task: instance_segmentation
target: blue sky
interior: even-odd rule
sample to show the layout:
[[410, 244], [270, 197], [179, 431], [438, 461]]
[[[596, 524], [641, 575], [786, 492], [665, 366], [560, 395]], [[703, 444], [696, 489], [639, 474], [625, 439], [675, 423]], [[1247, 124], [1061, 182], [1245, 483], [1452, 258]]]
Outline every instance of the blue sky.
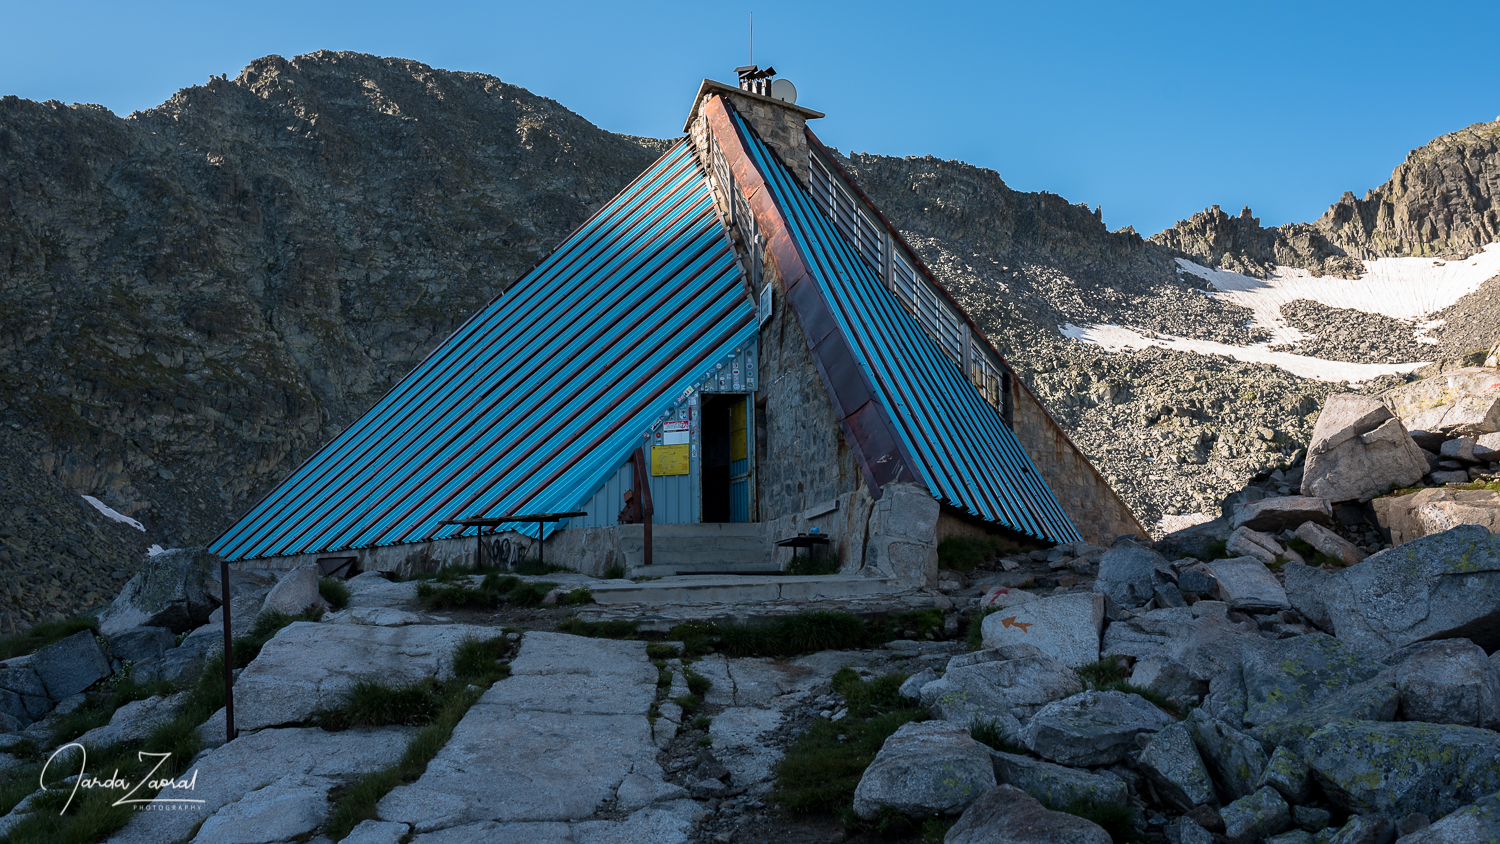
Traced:
[[731, 80], [733, 67], [749, 60], [749, 12], [755, 11], [755, 59], [796, 82], [802, 104], [827, 112], [814, 130], [839, 149], [898, 155], [935, 155], [995, 169], [1016, 190], [1045, 190], [1102, 208], [1105, 223], [1151, 234], [1213, 203], [1233, 213], [1248, 203], [1266, 225], [1314, 219], [1346, 189], [1360, 193], [1384, 181], [1408, 151], [1433, 137], [1500, 114], [1491, 54], [1497, 9], [1481, 3], [940, 3], [487, 3], [473, 2], [47, 3], [0, 0], [0, 95], [100, 103], [121, 114], [159, 104], [177, 90], [222, 73], [233, 77], [256, 56], [338, 49], [406, 57], [444, 68], [489, 73], [554, 99], [610, 131], [667, 137], [679, 132], [687, 104], [701, 77]]

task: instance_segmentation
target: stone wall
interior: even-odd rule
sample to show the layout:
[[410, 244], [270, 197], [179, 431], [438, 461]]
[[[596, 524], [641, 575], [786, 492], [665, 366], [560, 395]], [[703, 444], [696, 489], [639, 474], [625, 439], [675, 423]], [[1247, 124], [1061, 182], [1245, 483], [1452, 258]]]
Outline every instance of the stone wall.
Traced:
[[1067, 437], [1028, 388], [1012, 372], [1013, 428], [1016, 436], [1084, 539], [1093, 543], [1108, 546], [1117, 536], [1125, 534], [1149, 535], [1124, 502], [1095, 468]]
[[855, 455], [846, 442], [823, 383], [813, 363], [802, 329], [789, 308], [784, 307], [778, 278], [772, 319], [760, 331], [759, 359], [761, 391], [758, 395], [756, 445], [761, 520], [769, 521], [800, 513], [822, 502], [829, 502], [866, 485]]
[[1017, 550], [1026, 551], [1044, 548], [1048, 544], [1023, 536], [1018, 536], [945, 505], [942, 508], [937, 521], [935, 541], [939, 543], [950, 537], [983, 538], [998, 542], [1007, 550]]
[[[734, 108], [778, 155], [804, 186], [809, 186], [809, 149], [805, 130], [807, 118], [815, 114], [780, 101], [727, 87], [714, 87], [712, 93], [724, 96]], [[707, 166], [707, 127], [699, 112], [695, 114], [687, 130], [702, 161]]]

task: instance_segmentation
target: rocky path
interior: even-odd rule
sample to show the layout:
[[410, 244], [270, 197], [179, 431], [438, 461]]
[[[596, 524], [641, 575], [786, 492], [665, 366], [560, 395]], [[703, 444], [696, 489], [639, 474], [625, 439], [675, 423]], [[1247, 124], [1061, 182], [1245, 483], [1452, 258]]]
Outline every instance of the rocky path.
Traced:
[[[380, 818], [409, 826], [423, 844], [454, 841], [594, 842], [628, 840], [668, 842], [688, 841], [700, 810], [681, 788], [665, 782], [647, 715], [656, 696], [657, 671], [646, 658], [645, 643], [586, 639], [562, 634], [534, 632], [525, 635], [510, 678], [496, 683], [464, 717], [448, 742], [417, 782], [395, 789], [379, 803]], [[597, 817], [608, 807], [616, 818]]]

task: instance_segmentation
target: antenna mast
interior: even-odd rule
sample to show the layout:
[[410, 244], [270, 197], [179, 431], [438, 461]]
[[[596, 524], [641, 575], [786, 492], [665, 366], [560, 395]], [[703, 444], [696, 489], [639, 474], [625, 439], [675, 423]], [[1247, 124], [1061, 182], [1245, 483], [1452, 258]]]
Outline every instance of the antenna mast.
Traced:
[[749, 63], [753, 65], [753, 10], [750, 14], [750, 37], [749, 44], [750, 48]]

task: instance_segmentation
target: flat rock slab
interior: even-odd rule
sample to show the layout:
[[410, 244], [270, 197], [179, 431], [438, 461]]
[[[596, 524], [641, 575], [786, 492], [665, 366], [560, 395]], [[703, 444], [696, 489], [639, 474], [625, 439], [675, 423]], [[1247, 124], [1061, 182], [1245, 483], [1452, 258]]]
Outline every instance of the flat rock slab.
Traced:
[[1267, 724], [1346, 693], [1349, 689], [1376, 676], [1383, 669], [1380, 664], [1355, 652], [1333, 637], [1320, 632], [1272, 642], [1264, 640], [1242, 650], [1240, 662], [1213, 679], [1210, 693], [1203, 710], [1238, 729]]
[[1104, 597], [1101, 593], [1080, 592], [1053, 596], [1015, 605], [985, 617], [982, 627], [983, 647], [990, 648], [1019, 644], [1032, 645], [1067, 666], [1075, 667], [1097, 661], [1104, 620]]
[[1258, 532], [1277, 533], [1307, 523], [1330, 525], [1333, 520], [1330, 502], [1324, 498], [1304, 496], [1285, 496], [1246, 503], [1238, 509], [1231, 521], [1231, 528], [1247, 527]]
[[724, 710], [714, 717], [709, 729], [714, 753], [721, 763], [731, 771], [733, 785], [740, 787], [749, 787], [769, 783], [773, 777], [773, 768], [783, 755], [780, 749], [765, 742], [759, 737], [779, 726], [786, 716], [780, 711], [750, 707], [737, 707]]
[[1232, 608], [1256, 612], [1262, 612], [1289, 609], [1291, 605], [1283, 587], [1272, 572], [1258, 559], [1250, 556], [1214, 561], [1208, 564], [1215, 578], [1218, 597]]
[[344, 701], [344, 694], [360, 680], [373, 678], [396, 684], [412, 682], [431, 677], [451, 678], [454, 649], [466, 638], [491, 638], [495, 629], [466, 625], [439, 625], [392, 627], [295, 622], [279, 632], [235, 682], [235, 725], [246, 730], [303, 722], [319, 709], [337, 706]]
[[695, 801], [683, 799], [657, 803], [632, 813], [622, 821], [542, 822], [518, 822], [508, 823], [485, 821], [417, 835], [412, 840], [412, 844], [685, 844], [693, 839], [697, 822], [703, 811]]
[[185, 777], [190, 778], [197, 774], [192, 790], [167, 788], [158, 795], [162, 799], [204, 800], [201, 804], [176, 804], [177, 808], [165, 811], [145, 811], [135, 814], [126, 826], [109, 839], [110, 844], [169, 844], [190, 838], [195, 827], [226, 806], [289, 776], [301, 776], [345, 780], [390, 766], [401, 758], [414, 731], [409, 728], [356, 729], [334, 733], [315, 728], [270, 729], [246, 735], [201, 756]]
[[337, 623], [376, 626], [401, 626], [418, 623], [423, 619], [415, 613], [390, 607], [357, 607], [337, 612], [323, 618], [323, 623]]
[[373, 607], [401, 607], [416, 604], [419, 583], [414, 581], [396, 582], [389, 580], [379, 572], [367, 572], [356, 576], [346, 581], [351, 592], [348, 608]]
[[329, 793], [338, 782], [328, 778], [291, 775], [224, 807], [207, 819], [193, 840], [195, 844], [262, 844], [289, 840], [314, 831], [326, 820], [330, 812]]
[[[646, 715], [655, 693], [656, 670], [645, 657], [645, 643], [593, 639], [534, 631], [525, 635], [510, 677], [495, 684], [465, 716], [418, 782], [396, 788], [378, 804], [379, 819], [410, 824], [416, 832], [429, 832], [488, 821], [504, 826], [519, 822], [572, 821], [588, 818], [633, 772], [659, 781], [662, 777]], [[576, 838], [585, 834], [581, 827], [568, 833]]]

